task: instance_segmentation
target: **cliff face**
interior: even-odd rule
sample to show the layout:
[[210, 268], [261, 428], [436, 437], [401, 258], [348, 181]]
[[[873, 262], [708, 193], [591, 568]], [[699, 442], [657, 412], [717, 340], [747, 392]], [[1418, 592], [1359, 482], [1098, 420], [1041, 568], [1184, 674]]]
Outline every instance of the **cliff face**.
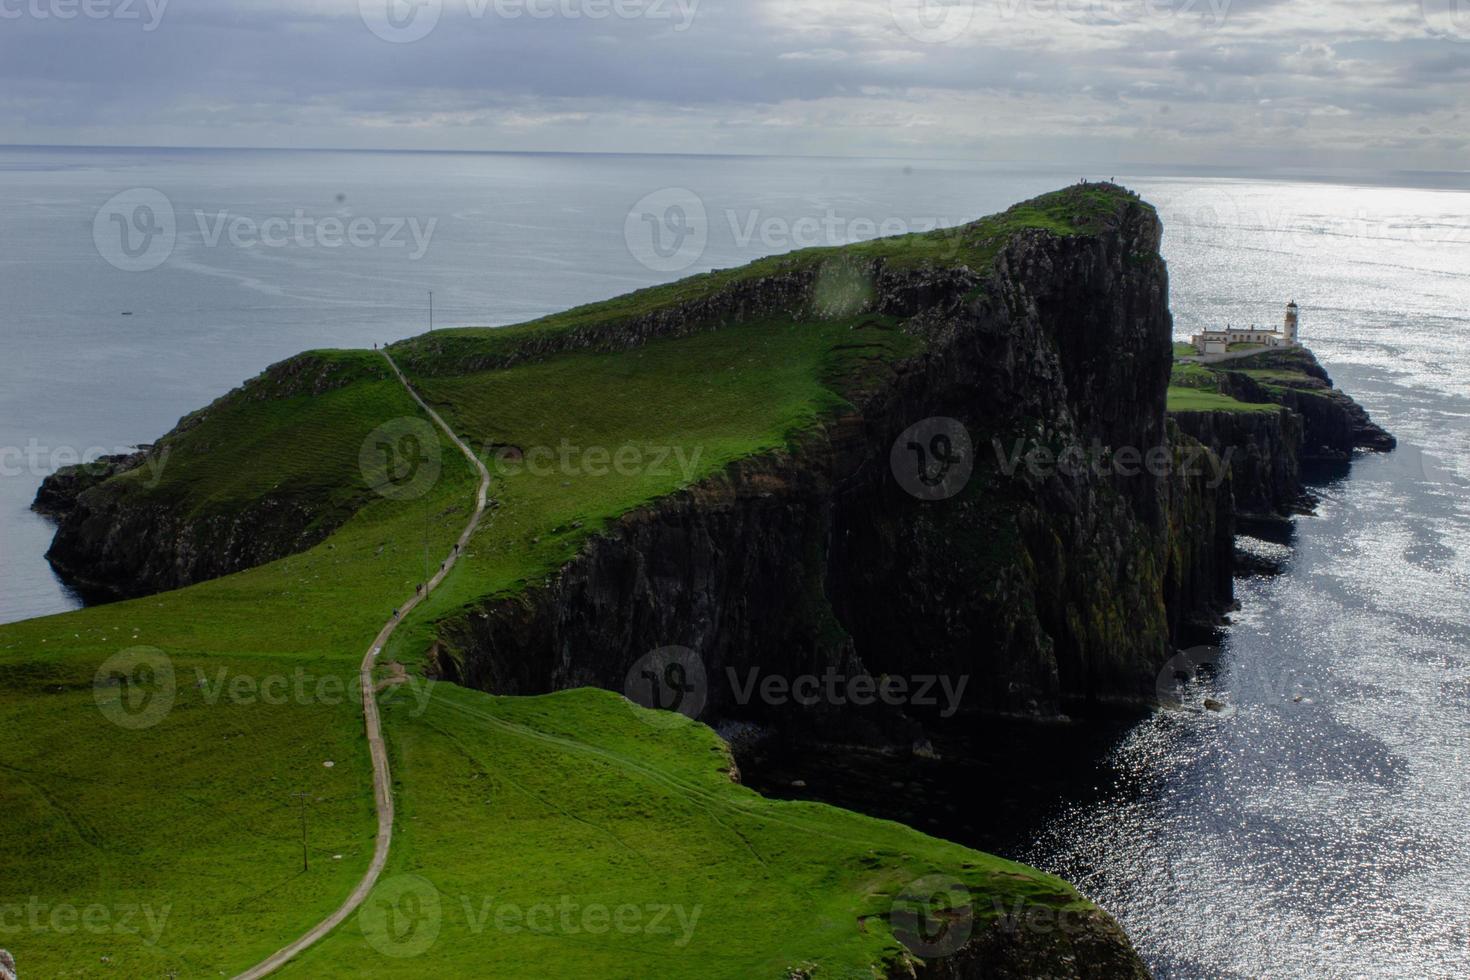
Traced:
[[1277, 412], [1206, 411], [1170, 413], [1180, 430], [1207, 446], [1220, 458], [1229, 462], [1234, 508], [1241, 517], [1277, 517], [1301, 512], [1309, 502], [1301, 482], [1300, 465], [1304, 429], [1302, 416], [1288, 409]]
[[1164, 598], [1172, 641], [1182, 644], [1189, 631], [1213, 626], [1234, 602], [1235, 480], [1220, 452], [1185, 433], [1176, 416], [1169, 416], [1169, 441], [1175, 454], [1175, 463], [1166, 484], [1167, 544], [1168, 548], [1164, 586]]
[[1366, 411], [1350, 397], [1336, 388], [1311, 351], [1305, 348], [1271, 351], [1229, 363], [1230, 370], [1220, 372], [1221, 391], [1244, 402], [1280, 404], [1302, 418], [1299, 458], [1304, 461], [1341, 461], [1350, 459], [1355, 450], [1390, 451], [1396, 447], [1395, 438], [1373, 422]]
[[[323, 479], [283, 470], [281, 479], [251, 479], [270, 470], [272, 432], [252, 433], [229, 427], [228, 417], [251, 405], [327, 396], [355, 382], [380, 376], [379, 368], [306, 353], [280, 363], [205, 408], [184, 417], [175, 428], [156, 443], [130, 455], [105, 457], [94, 463], [63, 468], [43, 481], [32, 508], [58, 520], [58, 529], [46, 557], [58, 574], [85, 594], [97, 599], [134, 597], [177, 588], [240, 571], [304, 550], [324, 540], [368, 495], [352, 487], [361, 481], [350, 459]], [[223, 435], [204, 423], [224, 420]]]
[[[786, 451], [740, 461], [716, 477], [623, 516], [547, 580], [472, 604], [437, 624], [436, 660], [443, 675], [489, 691], [528, 694], [588, 683], [622, 690], [631, 663], [650, 650], [677, 644], [698, 651], [708, 683], [708, 717], [767, 714], [768, 706], [738, 697], [731, 674], [939, 675], [968, 679], [963, 709], [1038, 715], [1150, 701], [1155, 674], [1183, 623], [1229, 605], [1230, 484], [1212, 480], [1206, 448], [1164, 424], [1172, 329], [1156, 213], [1118, 188], [1063, 191], [1106, 212], [1099, 223], [1062, 231], [1016, 225], [957, 258], [898, 263], [854, 248], [833, 262], [789, 265], [711, 282], [674, 302], [647, 303], [636, 294], [556, 332], [514, 327], [487, 342], [453, 334], [422, 337], [401, 354], [409, 374], [449, 362], [457, 372], [506, 366], [574, 350], [622, 349], [769, 316], [845, 319], [856, 313], [882, 315], [919, 340], [919, 353], [884, 369], [860, 391], [845, 392], [852, 406]], [[352, 511], [271, 483], [227, 508], [183, 508], [177, 499], [137, 492], [126, 473], [76, 493], [49, 557], [69, 577], [131, 595], [180, 586], [268, 561], [315, 544]], [[232, 449], [200, 423], [226, 416], [236, 402], [305, 396], [323, 399], [369, 370], [311, 354], [285, 363], [188, 419], [155, 448], [202, 460]], [[933, 419], [949, 419], [970, 448], [955, 455], [970, 472], [944, 499], [921, 499], [913, 453], [933, 450]]]
[[106, 484], [84, 490], [72, 499], [46, 557], [58, 574], [85, 594], [103, 598], [128, 598], [177, 588], [247, 569], [308, 548], [325, 539], [333, 526], [318, 524], [315, 509], [291, 499], [265, 497], [233, 513], [204, 516], [181, 514], [175, 504], [166, 500], [141, 502]]
[[34, 511], [59, 519], [65, 519], [72, 513], [83, 493], [122, 473], [126, 473], [144, 465], [147, 457], [147, 447], [140, 447], [136, 453], [101, 456], [93, 462], [64, 467], [44, 479], [31, 507]]
[[1281, 411], [1182, 411], [1169, 413], [1179, 429], [1229, 461], [1235, 510], [1240, 517], [1274, 519], [1310, 511], [1314, 500], [1301, 481], [1301, 463], [1316, 461], [1345, 461], [1356, 451], [1390, 451], [1396, 446], [1395, 438], [1371, 421], [1367, 411], [1336, 387], [1308, 348], [1290, 348], [1219, 363], [1212, 372], [1220, 394], [1249, 405], [1280, 405]]
[[[708, 682], [707, 717], [763, 712], [759, 704], [740, 705], [731, 675], [823, 673], [969, 676], [966, 707], [1044, 715], [1083, 705], [1146, 703], [1175, 625], [1194, 611], [1184, 606], [1228, 604], [1229, 508], [1202, 476], [1126, 471], [1110, 466], [1009, 465], [1020, 451], [1098, 446], [1175, 453], [1164, 427], [1164, 397], [1171, 357], [1166, 275], [1157, 251], [1160, 228], [1151, 208], [1121, 200], [1115, 222], [1102, 234], [1065, 237], [1029, 231], [1012, 238], [989, 269], [937, 274], [865, 266], [873, 310], [901, 317], [926, 345], [852, 410], [791, 451], [742, 462], [718, 477], [624, 517], [547, 582], [441, 622], [436, 657], [444, 676], [496, 692], [531, 693], [584, 683], [622, 689], [629, 664], [646, 651], [677, 644], [699, 652]], [[904, 489], [890, 464], [893, 447], [910, 427], [934, 416], [960, 421], [974, 446], [972, 476], [951, 500], [921, 500]], [[789, 282], [778, 299], [760, 306], [792, 301]], [[794, 296], [809, 305], [810, 285]]]

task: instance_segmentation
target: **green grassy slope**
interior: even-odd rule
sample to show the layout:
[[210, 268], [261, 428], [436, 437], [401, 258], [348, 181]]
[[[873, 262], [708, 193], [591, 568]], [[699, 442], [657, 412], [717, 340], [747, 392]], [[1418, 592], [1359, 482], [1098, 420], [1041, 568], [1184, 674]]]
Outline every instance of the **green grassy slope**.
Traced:
[[1219, 375], [1215, 368], [1191, 362], [1175, 362], [1167, 394], [1167, 412], [1202, 411], [1271, 412], [1279, 411], [1279, 406], [1272, 403], [1259, 404], [1243, 402], [1219, 391]]
[[[871, 976], [871, 965], [902, 956], [888, 924], [894, 899], [915, 877], [937, 873], [955, 877], [976, 894], [1078, 914], [1089, 908], [1067, 884], [1030, 869], [924, 836], [908, 828], [819, 805], [768, 801], [729, 780], [723, 746], [709, 729], [678, 717], [654, 716], [605, 691], [583, 690], [534, 699], [506, 699], [445, 686], [420, 718], [403, 702], [388, 711], [395, 765], [407, 778], [399, 801], [402, 826], [391, 865], [357, 928], [341, 930], [282, 974], [295, 977], [482, 976], [777, 978], [803, 967], [820, 977]], [[981, 898], [976, 915], [993, 918], [996, 906]]]
[[[216, 976], [250, 966], [334, 909], [366, 866], [373, 842], [372, 796], [360, 711], [347, 694], [366, 645], [386, 618], [448, 551], [469, 515], [475, 485], [470, 466], [444, 443], [439, 475], [408, 497], [375, 495], [361, 464], [375, 428], [421, 413], [366, 352], [320, 352], [284, 365], [181, 425], [159, 485], [138, 489], [188, 513], [226, 512], [268, 492], [299, 493], [336, 529], [308, 552], [185, 590], [0, 628], [0, 729], [25, 735], [0, 741], [0, 811], [8, 821], [0, 854], [0, 910], [35, 906], [110, 913], [147, 905], [161, 930], [81, 926], [65, 912], [0, 936], [27, 976]], [[296, 974], [610, 976], [616, 962], [640, 974], [761, 975], [814, 959], [829, 976], [857, 975], [898, 949], [884, 916], [901, 884], [938, 869], [972, 884], [981, 911], [1017, 901], [1070, 908], [1081, 900], [1062, 882], [904, 829], [823, 807], [769, 803], [728, 782], [718, 741], [695, 724], [654, 725], [616, 696], [594, 691], [515, 701], [445, 687], [423, 702], [416, 683], [395, 690], [384, 710], [400, 812], [387, 887], [404, 873], [424, 877], [443, 898], [442, 937], [406, 965], [394, 956], [417, 920], [400, 901], [387, 921], [354, 919], [296, 967]], [[508, 331], [457, 331], [400, 345], [423, 395], [492, 462], [494, 508], [449, 580], [397, 635], [389, 656], [416, 663], [435, 617], [553, 570], [606, 521], [747, 456], [787, 446], [915, 348], [882, 318], [771, 319], [626, 350], [561, 354], [498, 372], [457, 373], [455, 359], [562, 329], [614, 327], [629, 315], [787, 264], [820, 260], [817, 250], [655, 289]], [[637, 932], [567, 937], [471, 928], [461, 896], [505, 896], [518, 907], [568, 895], [583, 906], [670, 905], [703, 910], [690, 942], [670, 952], [664, 936]], [[869, 243], [850, 250], [899, 262], [982, 263], [1016, 230], [1087, 231], [1116, 207], [1116, 195], [1077, 187], [954, 232]], [[174, 706], [149, 728], [116, 725], [118, 699], [144, 709], [152, 683], [95, 686], [100, 665], [139, 645], [167, 657], [176, 677]], [[562, 441], [608, 451], [606, 474], [583, 453], [574, 473], [510, 471], [495, 446], [559, 448]], [[307, 792], [310, 871], [301, 871], [299, 792]], [[638, 450], [638, 465], [618, 470], [618, 451]]]
[[800, 323], [780, 318], [651, 344], [629, 351], [565, 354], [512, 368], [469, 375], [411, 378], [426, 399], [490, 464], [496, 507], [461, 560], [465, 567], [416, 611], [394, 640], [392, 650], [407, 663], [427, 648], [433, 621], [486, 595], [517, 591], [522, 584], [545, 576], [573, 557], [586, 539], [625, 512], [719, 472], [735, 459], [782, 448], [849, 404], [847, 399], [918, 344], [886, 318], [866, 317]]
[[136, 504], [165, 506], [171, 514], [192, 520], [232, 514], [267, 497], [281, 504], [300, 504], [313, 518], [309, 527], [324, 532], [338, 527], [373, 496], [360, 473], [359, 454], [365, 436], [385, 419], [384, 406], [396, 406], [400, 415], [417, 415], [379, 356], [367, 351], [317, 351], [283, 362], [205, 408], [191, 414], [153, 448], [154, 465], [141, 467], [105, 483], [101, 489], [106, 494], [131, 498]]
[[613, 334], [635, 318], [659, 309], [695, 304], [743, 282], [801, 271], [817, 271], [816, 305], [827, 317], [840, 318], [855, 314], [863, 299], [864, 286], [853, 269], [866, 261], [879, 260], [892, 269], [965, 267], [979, 272], [988, 269], [1005, 244], [1018, 234], [1037, 230], [1064, 237], [1096, 233], [1113, 223], [1124, 200], [1149, 209], [1146, 203], [1127, 197], [1124, 191], [1092, 185], [1076, 185], [1016, 205], [1006, 211], [951, 228], [871, 240], [853, 245], [809, 248], [762, 259], [737, 268], [710, 272], [575, 308], [523, 324], [492, 328], [475, 327], [440, 330], [395, 344], [392, 348], [397, 363], [416, 375], [465, 373], [464, 365], [524, 352], [558, 337], [576, 332]]
[[[335, 908], [367, 866], [374, 834], [370, 776], [359, 708], [349, 696], [365, 646], [393, 609], [425, 576], [426, 550], [437, 564], [469, 517], [474, 483], [464, 459], [445, 454], [440, 478], [424, 497], [403, 502], [374, 497], [328, 541], [306, 553], [177, 592], [0, 627], [0, 731], [0, 811], [6, 818], [0, 857], [0, 908], [43, 906], [51, 911], [1, 939], [30, 975], [216, 975], [264, 956]], [[371, 381], [350, 396], [357, 411], [341, 414], [337, 398], [294, 401], [300, 419], [281, 440], [235, 461], [234, 469], [294, 466], [315, 458], [324, 469], [338, 466], [338, 445], [349, 443], [354, 464], [365, 430], [419, 412], [402, 388]], [[115, 725], [101, 708], [127, 692], [93, 686], [100, 667], [115, 655], [139, 648], [161, 653], [173, 663], [175, 706], [153, 727], [133, 729]], [[69, 923], [67, 910], [103, 909], [115, 917], [145, 903], [167, 919], [161, 938]], [[297, 791], [308, 793], [312, 869], [302, 875]], [[281, 404], [262, 399], [238, 410], [275, 417]], [[129, 697], [146, 710], [147, 683]], [[219, 468], [221, 482], [233, 479], [228, 466]]]

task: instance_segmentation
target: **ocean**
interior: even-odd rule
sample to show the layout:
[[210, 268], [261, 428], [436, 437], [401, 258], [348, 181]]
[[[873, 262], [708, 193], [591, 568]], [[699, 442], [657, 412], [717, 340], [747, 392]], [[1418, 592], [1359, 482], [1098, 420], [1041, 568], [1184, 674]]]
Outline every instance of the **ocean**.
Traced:
[[[1117, 731], [1046, 790], [1018, 800], [1005, 836], [942, 821], [929, 829], [1062, 873], [1116, 915], [1160, 977], [1470, 976], [1470, 400], [1470, 177], [1245, 178], [1109, 171], [1161, 209], [1177, 336], [1211, 325], [1278, 322], [1288, 298], [1302, 306], [1302, 336], [1339, 383], [1400, 439], [1401, 449], [1319, 477], [1319, 513], [1297, 522], [1284, 575], [1243, 581], [1220, 681], [1232, 710], [1226, 716], [1162, 714]], [[52, 527], [27, 509], [41, 478], [61, 464], [145, 442], [274, 361], [311, 347], [362, 347], [419, 333], [434, 326], [502, 325], [766, 254], [963, 222], [1084, 176], [1053, 169], [894, 160], [504, 154], [2, 148], [0, 152], [0, 311], [7, 365], [0, 397], [0, 622], [56, 613], [79, 605], [43, 561]]]

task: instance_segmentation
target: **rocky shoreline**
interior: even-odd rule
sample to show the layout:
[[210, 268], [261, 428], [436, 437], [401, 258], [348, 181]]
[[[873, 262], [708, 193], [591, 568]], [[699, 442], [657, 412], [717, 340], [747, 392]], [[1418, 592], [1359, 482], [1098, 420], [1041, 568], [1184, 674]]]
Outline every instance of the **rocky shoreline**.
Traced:
[[[966, 713], [1041, 718], [1137, 710], [1151, 704], [1156, 670], [1188, 633], [1216, 623], [1232, 607], [1237, 520], [1283, 520], [1310, 508], [1300, 465], [1394, 445], [1305, 350], [1264, 352], [1221, 371], [1221, 389], [1242, 402], [1280, 405], [1278, 412], [1165, 412], [1173, 335], [1158, 219], [1150, 207], [1119, 191], [1115, 216], [1099, 234], [1063, 236], [1028, 229], [1006, 241], [989, 269], [896, 268], [868, 259], [856, 272], [872, 284], [871, 312], [899, 319], [924, 347], [883, 382], [854, 395], [853, 408], [782, 452], [738, 461], [724, 473], [620, 518], [547, 582], [479, 603], [438, 623], [432, 659], [440, 676], [497, 693], [532, 694], [589, 684], [621, 690], [630, 652], [675, 644], [699, 651], [707, 676], [839, 670], [869, 676], [930, 674], [969, 678]], [[35, 505], [61, 522], [50, 560], [71, 581], [118, 595], [139, 595], [215, 577], [308, 548], [331, 530], [307, 502], [261, 498], [236, 512], [190, 521], [119, 489], [147, 452], [60, 472], [44, 481]], [[572, 349], [632, 346], [770, 314], [814, 315], [815, 269], [741, 281], [694, 304], [662, 308], [602, 332], [586, 329], [498, 352], [491, 361], [511, 364]], [[938, 417], [959, 422], [974, 446], [974, 474], [961, 492], [938, 505], [905, 492], [889, 464], [892, 447], [914, 424]], [[907, 743], [913, 728], [889, 713], [831, 712], [823, 719], [737, 702], [728, 685], [711, 684], [705, 718], [796, 724], [814, 737]], [[1163, 469], [1005, 467], [987, 458], [990, 444], [1064, 455], [1067, 447], [1096, 445], [1162, 455]], [[345, 381], [310, 355], [277, 365], [230, 397], [270, 397], [334, 387]], [[197, 412], [159, 445], [199, 422]], [[1265, 384], [1247, 372], [1277, 371]]]
[[[833, 386], [844, 401], [782, 450], [739, 459], [719, 473], [611, 520], [554, 573], [467, 601], [432, 623], [431, 673], [493, 694], [532, 695], [591, 685], [621, 691], [649, 651], [684, 649], [697, 669], [702, 722], [755, 737], [739, 754], [793, 746], [854, 747], [904, 762], [937, 759], [934, 738], [958, 747], [1004, 724], [1108, 723], [1154, 705], [1159, 671], [1172, 653], [1233, 609], [1238, 526], [1249, 521], [1285, 522], [1310, 506], [1301, 465], [1394, 444], [1304, 351], [1268, 352], [1220, 372], [1219, 391], [1250, 411], [1168, 411], [1173, 328], [1157, 213], [1121, 187], [1081, 185], [1047, 197], [1044, 222], [1073, 221], [1072, 233], [1002, 222], [1006, 236], [949, 252], [949, 264], [907, 263], [840, 249], [829, 260], [726, 281], [703, 295], [560, 332], [519, 331], [475, 354], [455, 355], [474, 338], [435, 336], [403, 346], [407, 370], [451, 376], [547, 358], [568, 351], [622, 350], [777, 315], [795, 324], [830, 317], [832, 260], [860, 302], [851, 330], [902, 330], [908, 355]], [[296, 553], [321, 541], [361, 504], [352, 491], [272, 486], [196, 513], [146, 489], [140, 472], [178, 446], [199, 460], [228, 450], [218, 435], [196, 439], [209, 417], [242, 400], [314, 398], [360, 378], [320, 352], [277, 364], [137, 454], [61, 471], [44, 481], [34, 506], [60, 522], [49, 559], [66, 579], [114, 596], [143, 595], [216, 577]], [[1074, 976], [1146, 976], [1118, 926], [1101, 914], [1054, 939], [983, 928], [958, 955], [894, 967], [912, 976], [1022, 976], [1031, 968]], [[903, 685], [900, 702], [750, 696], [764, 677], [791, 687], [805, 677]], [[945, 453], [943, 470], [905, 470], [914, 447]], [[925, 705], [915, 693], [922, 683], [948, 700]], [[955, 256], [986, 254], [973, 268]]]

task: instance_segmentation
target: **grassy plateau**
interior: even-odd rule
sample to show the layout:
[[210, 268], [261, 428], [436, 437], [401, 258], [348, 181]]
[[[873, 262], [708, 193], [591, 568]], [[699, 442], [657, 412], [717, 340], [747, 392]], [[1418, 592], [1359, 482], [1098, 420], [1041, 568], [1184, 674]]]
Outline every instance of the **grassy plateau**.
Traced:
[[[611, 520], [755, 454], [782, 451], [823, 425], [919, 346], [897, 321], [864, 313], [862, 287], [834, 273], [839, 302], [626, 349], [556, 352], [488, 371], [457, 368], [569, 330], [614, 330], [640, 313], [700, 298], [739, 281], [853, 257], [903, 265], [984, 267], [1011, 236], [1029, 230], [1063, 236], [1096, 230], [1119, 208], [1120, 191], [1075, 187], [959, 229], [792, 254], [663, 286], [513, 328], [447, 331], [393, 346], [412, 383], [491, 467], [493, 505], [449, 579], [407, 619], [383, 657], [382, 715], [393, 768], [398, 825], [387, 871], [362, 912], [282, 971], [289, 976], [870, 977], [906, 956], [888, 917], [896, 897], [914, 879], [943, 873], [968, 887], [981, 920], [1017, 906], [1086, 912], [1092, 908], [1062, 880], [907, 829], [821, 805], [767, 801], [732, 781], [726, 747], [709, 728], [593, 689], [515, 700], [426, 681], [418, 671], [438, 619], [551, 574]], [[371, 773], [354, 679], [371, 637], [448, 553], [471, 513], [476, 475], [447, 439], [427, 447], [435, 476], [409, 494], [381, 493], [374, 434], [424, 416], [374, 352], [332, 351], [295, 358], [189, 418], [163, 442], [170, 452], [155, 486], [134, 471], [100, 488], [205, 520], [272, 498], [309, 506], [327, 537], [309, 550], [237, 574], [155, 596], [0, 627], [0, 945], [14, 953], [22, 977], [213, 977], [234, 975], [301, 934], [339, 905], [368, 867], [375, 830]], [[1175, 380], [1188, 400], [1225, 396]]]

